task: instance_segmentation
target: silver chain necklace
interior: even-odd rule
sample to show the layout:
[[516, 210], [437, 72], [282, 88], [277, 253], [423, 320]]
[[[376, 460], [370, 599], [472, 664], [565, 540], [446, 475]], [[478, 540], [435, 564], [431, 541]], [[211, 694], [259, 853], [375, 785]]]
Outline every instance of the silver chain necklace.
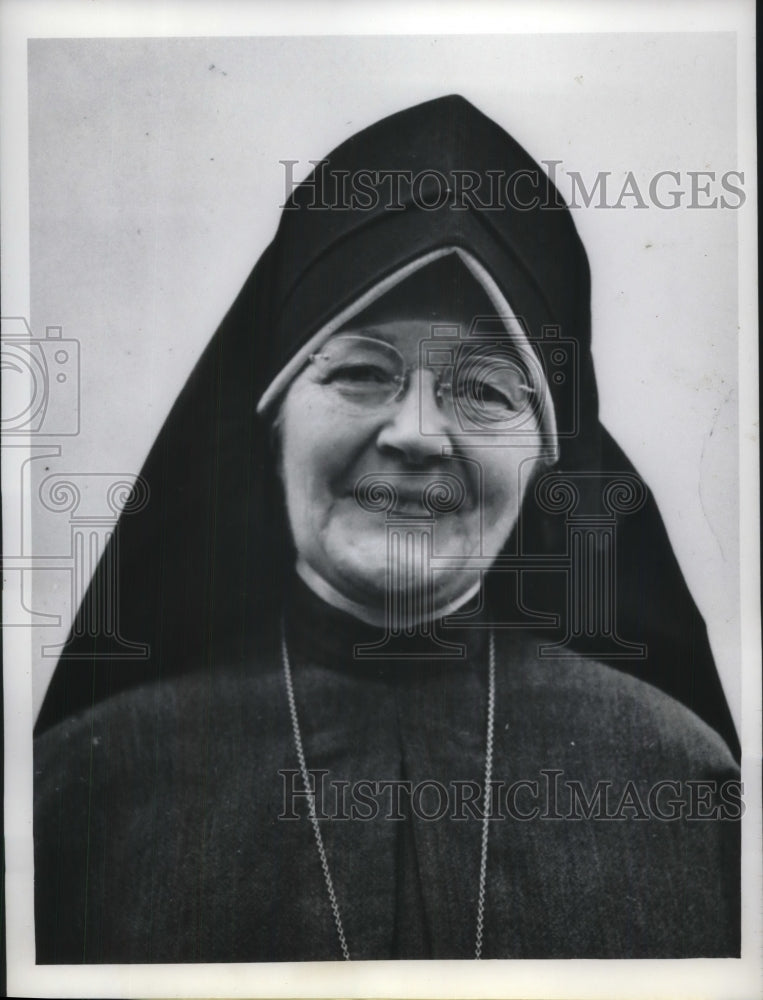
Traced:
[[[281, 647], [284, 676], [292, 725], [293, 734], [302, 780], [308, 803], [308, 810], [342, 955], [345, 960], [351, 959], [340, 911], [318, 820], [315, 802], [315, 792], [310, 783], [297, 711], [283, 619], [281, 625]], [[475, 944], [475, 959], [481, 959], [483, 940], [489, 822], [492, 800], [492, 777], [495, 703], [495, 650], [493, 629], [489, 631], [488, 700], [484, 786], [485, 790], [485, 805], [482, 822]]]

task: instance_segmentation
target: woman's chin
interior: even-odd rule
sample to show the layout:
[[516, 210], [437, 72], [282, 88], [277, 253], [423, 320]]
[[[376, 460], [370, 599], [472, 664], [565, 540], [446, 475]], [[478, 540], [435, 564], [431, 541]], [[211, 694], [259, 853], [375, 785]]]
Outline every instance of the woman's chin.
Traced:
[[424, 617], [457, 597], [472, 585], [472, 579], [466, 580], [461, 573], [434, 573], [428, 560], [422, 560], [417, 553], [412, 556], [398, 553], [397, 558], [389, 558], [386, 544], [379, 550], [372, 546], [359, 544], [340, 561], [334, 560], [333, 585], [349, 599], [370, 608], [385, 609], [390, 601], [401, 609], [400, 597], [405, 605], [415, 605]]
[[384, 608], [391, 582], [388, 576], [386, 553], [384, 558], [362, 558], [359, 553], [353, 553], [353, 557], [334, 564], [333, 580], [338, 590], [351, 600], [371, 607]]

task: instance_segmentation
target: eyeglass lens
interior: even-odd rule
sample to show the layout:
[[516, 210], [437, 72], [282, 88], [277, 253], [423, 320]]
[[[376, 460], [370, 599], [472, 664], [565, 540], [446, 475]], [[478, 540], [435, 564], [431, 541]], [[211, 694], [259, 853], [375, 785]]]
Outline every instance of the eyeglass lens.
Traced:
[[[533, 393], [526, 368], [513, 345], [505, 341], [485, 343], [450, 345], [450, 364], [425, 364], [437, 377], [437, 401], [453, 404], [465, 412], [492, 421], [505, 420], [528, 406]], [[382, 340], [355, 335], [340, 335], [331, 339], [310, 358], [317, 370], [320, 383], [360, 409], [381, 407], [394, 401], [407, 386], [411, 370], [396, 347]], [[439, 341], [431, 355], [443, 358], [443, 344]], [[422, 360], [427, 361], [426, 345], [422, 345]]]

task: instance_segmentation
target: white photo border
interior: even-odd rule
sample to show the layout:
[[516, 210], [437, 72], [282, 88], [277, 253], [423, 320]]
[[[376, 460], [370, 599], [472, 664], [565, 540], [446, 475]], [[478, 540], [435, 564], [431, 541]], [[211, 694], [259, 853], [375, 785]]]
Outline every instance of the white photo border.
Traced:
[[[690, 960], [423, 962], [315, 963], [228, 965], [48, 967], [34, 965], [31, 733], [34, 719], [31, 633], [24, 629], [4, 629], [6, 907], [8, 995], [62, 997], [175, 996], [554, 997], [719, 997], [742, 1000], [761, 993], [761, 841], [760, 639], [757, 332], [756, 194], [754, 4], [738, 0], [664, 3], [569, 2], [492, 4], [489, 0], [472, 4], [415, 2], [357, 4], [324, 2], [275, 5], [224, 0], [186, 3], [91, 0], [5, 0], [0, 4], [2, 171], [3, 316], [31, 316], [27, 75], [28, 39], [44, 39], [354, 35], [421, 35], [731, 32], [737, 39], [737, 163], [745, 165], [747, 201], [737, 214], [739, 321], [739, 475], [742, 668], [741, 729], [746, 812], [743, 822], [743, 918], [742, 959]], [[23, 521], [22, 498], [7, 477], [10, 450], [3, 441], [4, 551], [15, 551], [12, 534]], [[234, 293], [244, 273], [230, 277]], [[29, 439], [16, 438], [13, 446], [29, 446]]]

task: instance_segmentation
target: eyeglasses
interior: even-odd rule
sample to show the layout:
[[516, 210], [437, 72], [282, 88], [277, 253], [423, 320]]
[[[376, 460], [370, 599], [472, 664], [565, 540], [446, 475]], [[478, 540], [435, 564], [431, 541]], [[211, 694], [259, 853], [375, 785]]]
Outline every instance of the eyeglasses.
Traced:
[[478, 426], [488, 426], [515, 421], [518, 415], [528, 411], [536, 396], [524, 361], [514, 346], [506, 338], [477, 343], [430, 341], [421, 343], [419, 365], [409, 366], [396, 347], [384, 341], [363, 335], [336, 335], [308, 359], [318, 372], [318, 382], [358, 413], [381, 410], [403, 398], [409, 386], [412, 372], [419, 370], [431, 370], [435, 376], [434, 394], [437, 405]]

